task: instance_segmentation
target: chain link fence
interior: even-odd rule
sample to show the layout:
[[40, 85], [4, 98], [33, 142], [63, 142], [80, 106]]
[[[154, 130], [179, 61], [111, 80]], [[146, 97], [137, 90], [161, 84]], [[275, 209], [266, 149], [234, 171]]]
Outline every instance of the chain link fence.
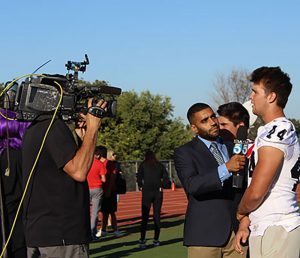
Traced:
[[[124, 161], [120, 162], [123, 173], [126, 179], [127, 185], [127, 191], [138, 191], [138, 187], [136, 181], [136, 174], [138, 170], [138, 168], [142, 161], [141, 160], [137, 160], [135, 161]], [[173, 160], [160, 160], [160, 161], [166, 168], [168, 172], [170, 178], [174, 183], [176, 188], [180, 188], [181, 184], [179, 180], [175, 169], [174, 162]]]

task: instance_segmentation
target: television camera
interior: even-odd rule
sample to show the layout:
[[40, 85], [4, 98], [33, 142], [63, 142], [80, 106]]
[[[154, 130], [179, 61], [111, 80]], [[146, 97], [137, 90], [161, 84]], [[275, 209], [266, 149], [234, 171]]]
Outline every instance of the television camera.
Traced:
[[[22, 121], [33, 121], [39, 116], [45, 114], [53, 114], [54, 110], [58, 107], [57, 115], [66, 121], [77, 120], [79, 113], [90, 113], [98, 117], [114, 117], [116, 114], [116, 104], [117, 106], [116, 96], [120, 95], [122, 91], [120, 88], [109, 86], [100, 86], [80, 85], [78, 78], [78, 72], [86, 72], [86, 67], [89, 63], [88, 55], [85, 55], [85, 60], [81, 62], [68, 61], [65, 65], [68, 71], [66, 75], [55, 74], [51, 75], [50, 74], [34, 75], [27, 77], [21, 84], [13, 83], [1, 100], [0, 106], [16, 112], [16, 119]], [[106, 99], [107, 105], [105, 110], [95, 106], [94, 104], [91, 108], [87, 109], [87, 102], [89, 98], [94, 98], [93, 104], [97, 99]], [[62, 97], [60, 86], [63, 90]]]

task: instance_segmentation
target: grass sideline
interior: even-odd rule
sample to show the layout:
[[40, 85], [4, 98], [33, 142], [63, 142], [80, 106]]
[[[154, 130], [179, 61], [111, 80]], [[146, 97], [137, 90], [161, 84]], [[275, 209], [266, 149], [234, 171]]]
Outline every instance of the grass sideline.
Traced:
[[96, 242], [90, 243], [90, 258], [117, 258], [121, 257], [142, 258], [151, 258], [155, 257], [166, 258], [178, 258], [187, 257], [187, 248], [182, 245], [183, 225], [184, 220], [183, 217], [177, 217], [175, 218], [166, 218], [161, 221], [161, 232], [160, 236], [161, 246], [157, 247], [152, 247], [153, 233], [154, 235], [153, 226], [153, 221], [151, 220], [148, 224], [148, 228], [146, 237], [147, 239], [147, 248], [143, 250], [139, 249], [138, 242], [140, 235], [140, 224], [135, 224], [120, 228], [119, 231], [125, 232], [124, 236], [117, 238], [109, 235], [100, 239]]
[[[147, 243], [148, 247], [146, 249], [142, 250], [138, 248], [138, 240], [140, 236], [140, 224], [135, 224], [120, 228], [120, 230], [125, 232], [124, 236], [117, 238], [113, 236], [109, 236], [102, 238], [96, 242], [90, 244], [90, 258], [120, 258], [124, 257], [139, 258], [152, 258], [156, 257], [165, 258], [178, 258], [187, 257], [187, 248], [182, 245], [183, 228], [184, 218], [182, 217], [175, 217], [173, 218], [166, 218], [161, 220], [161, 233], [160, 238], [161, 242], [161, 246], [155, 248], [151, 246], [153, 235], [153, 223], [152, 219], [148, 224], [147, 236]], [[299, 206], [300, 208], [300, 201]]]

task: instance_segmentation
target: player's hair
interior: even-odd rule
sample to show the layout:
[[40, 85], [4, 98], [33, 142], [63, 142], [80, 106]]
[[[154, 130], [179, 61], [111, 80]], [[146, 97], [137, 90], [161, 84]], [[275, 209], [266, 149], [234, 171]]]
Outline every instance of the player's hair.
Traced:
[[276, 93], [277, 97], [277, 102], [276, 102], [279, 107], [283, 108], [285, 107], [292, 89], [292, 85], [290, 81], [290, 78], [288, 74], [283, 72], [280, 67], [261, 67], [253, 71], [250, 77], [250, 81], [257, 84], [261, 82], [264, 86], [266, 94], [272, 92]]

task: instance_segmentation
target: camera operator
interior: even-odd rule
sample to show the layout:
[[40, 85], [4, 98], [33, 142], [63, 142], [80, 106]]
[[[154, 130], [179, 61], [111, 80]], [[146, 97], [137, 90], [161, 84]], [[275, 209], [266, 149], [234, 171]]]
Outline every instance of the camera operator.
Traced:
[[[55, 118], [45, 142], [28, 187], [28, 191], [24, 201], [24, 218], [25, 234], [27, 245], [27, 253], [29, 258], [46, 257], [79, 258], [88, 257], [88, 244], [91, 239], [89, 207], [89, 191], [86, 179], [89, 170], [93, 160], [98, 131], [101, 123], [101, 119], [89, 113], [82, 115], [81, 127], [76, 130], [83, 141], [78, 149], [72, 133], [66, 124], [60, 118]], [[40, 147], [52, 117], [48, 115], [41, 115], [35, 119], [25, 133], [22, 152], [22, 157], [25, 185], [37, 156]], [[101, 100], [95, 105], [105, 110], [107, 104], [104, 100]], [[88, 108], [92, 107], [92, 99], [88, 100]]]

